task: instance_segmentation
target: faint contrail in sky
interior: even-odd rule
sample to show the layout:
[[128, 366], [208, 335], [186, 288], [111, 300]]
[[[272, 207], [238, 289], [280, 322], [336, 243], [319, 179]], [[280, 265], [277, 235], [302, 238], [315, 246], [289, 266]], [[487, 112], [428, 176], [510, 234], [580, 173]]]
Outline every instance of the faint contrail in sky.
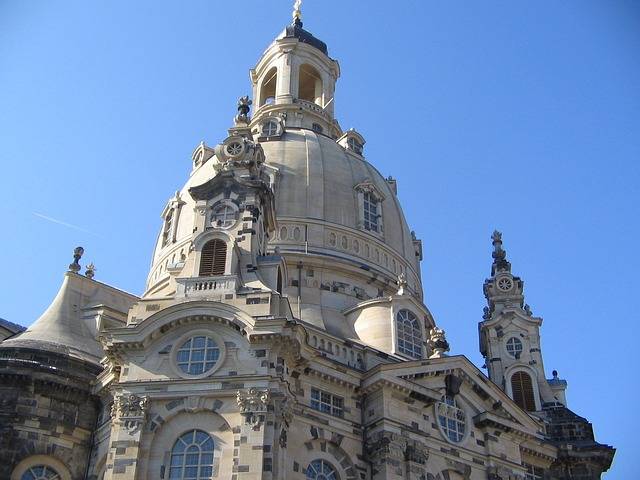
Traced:
[[97, 236], [99, 237], [100, 235], [79, 226], [65, 222], [61, 220], [41, 214], [36, 212], [32, 212], [33, 215], [48, 221], [54, 223], [73, 229]]

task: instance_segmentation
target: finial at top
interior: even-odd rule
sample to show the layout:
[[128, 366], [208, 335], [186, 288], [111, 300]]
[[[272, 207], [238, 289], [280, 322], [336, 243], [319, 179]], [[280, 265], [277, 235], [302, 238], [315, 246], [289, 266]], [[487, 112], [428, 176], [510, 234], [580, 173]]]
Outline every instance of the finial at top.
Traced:
[[79, 262], [84, 252], [83, 248], [79, 246], [74, 249], [74, 256], [73, 254], [74, 261], [69, 266], [69, 271], [76, 273], [80, 271], [81, 268]]
[[502, 233], [496, 230], [495, 229], [491, 237], [494, 250], [492, 253], [492, 256], [494, 260], [492, 267], [492, 276], [498, 271], [510, 271], [511, 267], [510, 264], [506, 259], [506, 251], [502, 247]]
[[86, 267], [85, 272], [85, 276], [90, 279], [92, 279], [95, 275], [96, 268], [94, 264], [93, 263], [89, 263]]
[[301, 10], [302, 0], [295, 0], [292, 16], [293, 18], [293, 23], [302, 26], [302, 14]]

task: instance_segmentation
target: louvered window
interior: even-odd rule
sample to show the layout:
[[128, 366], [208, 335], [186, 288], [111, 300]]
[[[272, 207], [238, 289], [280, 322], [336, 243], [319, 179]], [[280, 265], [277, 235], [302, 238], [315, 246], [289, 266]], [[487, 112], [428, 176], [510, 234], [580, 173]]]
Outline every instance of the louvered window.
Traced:
[[513, 399], [521, 408], [527, 411], [535, 411], [536, 409], [533, 386], [530, 375], [524, 372], [516, 372], [511, 378], [511, 382]]
[[200, 267], [199, 276], [207, 276], [222, 275], [225, 273], [226, 255], [227, 246], [225, 242], [218, 239], [207, 242], [204, 246], [201, 253]]

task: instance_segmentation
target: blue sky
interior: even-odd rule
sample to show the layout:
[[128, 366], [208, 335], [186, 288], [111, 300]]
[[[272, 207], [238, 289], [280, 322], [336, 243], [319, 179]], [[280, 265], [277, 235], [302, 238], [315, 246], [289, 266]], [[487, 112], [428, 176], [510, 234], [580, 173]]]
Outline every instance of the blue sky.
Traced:
[[[619, 448], [608, 479], [637, 478], [640, 468], [633, 457], [639, 424], [636, 346], [640, 337], [637, 286], [639, 232], [640, 128], [640, 3], [631, 1], [352, 2], [308, 0], [303, 5], [305, 27], [326, 42], [343, 69], [335, 99], [336, 114], [343, 128], [355, 127], [367, 138], [366, 157], [385, 175], [395, 176], [408, 221], [424, 243], [423, 273], [426, 303], [452, 343], [452, 353], [462, 353], [481, 366], [476, 329], [484, 304], [481, 285], [490, 271], [490, 232], [500, 228], [514, 272], [525, 280], [526, 302], [544, 319], [542, 345], [547, 373], [556, 368], [569, 383], [568, 406], [593, 422], [598, 440]], [[223, 138], [234, 114], [237, 96], [250, 93], [248, 70], [290, 19], [292, 1], [154, 1], [65, 2], [0, 0], [0, 130], [2, 258], [6, 273], [0, 277], [0, 317], [28, 326], [53, 299], [76, 245], [85, 246], [84, 264], [94, 261], [99, 280], [138, 294], [142, 292], [163, 205], [188, 177], [191, 151], [202, 139], [212, 146]]]

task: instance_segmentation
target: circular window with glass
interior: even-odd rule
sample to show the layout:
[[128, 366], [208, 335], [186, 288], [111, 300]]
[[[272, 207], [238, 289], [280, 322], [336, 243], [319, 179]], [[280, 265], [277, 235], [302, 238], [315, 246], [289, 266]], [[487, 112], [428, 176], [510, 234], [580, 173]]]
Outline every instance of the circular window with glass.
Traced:
[[519, 358], [523, 350], [523, 345], [521, 340], [515, 337], [512, 337], [507, 340], [506, 344], [506, 348], [507, 352], [511, 357], [515, 358]]
[[48, 466], [42, 465], [37, 465], [27, 469], [20, 478], [20, 480], [60, 480], [61, 478], [59, 474], [52, 468]]
[[439, 427], [444, 437], [448, 440], [454, 443], [460, 443], [465, 438], [467, 422], [466, 418], [466, 414], [453, 397], [449, 396], [445, 396], [441, 402], [437, 402], [435, 406]]
[[231, 205], [224, 203], [213, 206], [211, 217], [211, 225], [218, 228], [228, 228], [236, 223], [236, 209]]
[[339, 476], [335, 469], [331, 464], [324, 460], [320, 459], [311, 462], [307, 468], [306, 473], [306, 479], [311, 480], [339, 480]]
[[197, 376], [209, 373], [217, 364], [220, 357], [220, 348], [215, 340], [211, 337], [207, 335], [195, 335], [182, 342], [177, 351], [176, 356], [176, 364], [179, 370], [185, 374], [192, 376]]

